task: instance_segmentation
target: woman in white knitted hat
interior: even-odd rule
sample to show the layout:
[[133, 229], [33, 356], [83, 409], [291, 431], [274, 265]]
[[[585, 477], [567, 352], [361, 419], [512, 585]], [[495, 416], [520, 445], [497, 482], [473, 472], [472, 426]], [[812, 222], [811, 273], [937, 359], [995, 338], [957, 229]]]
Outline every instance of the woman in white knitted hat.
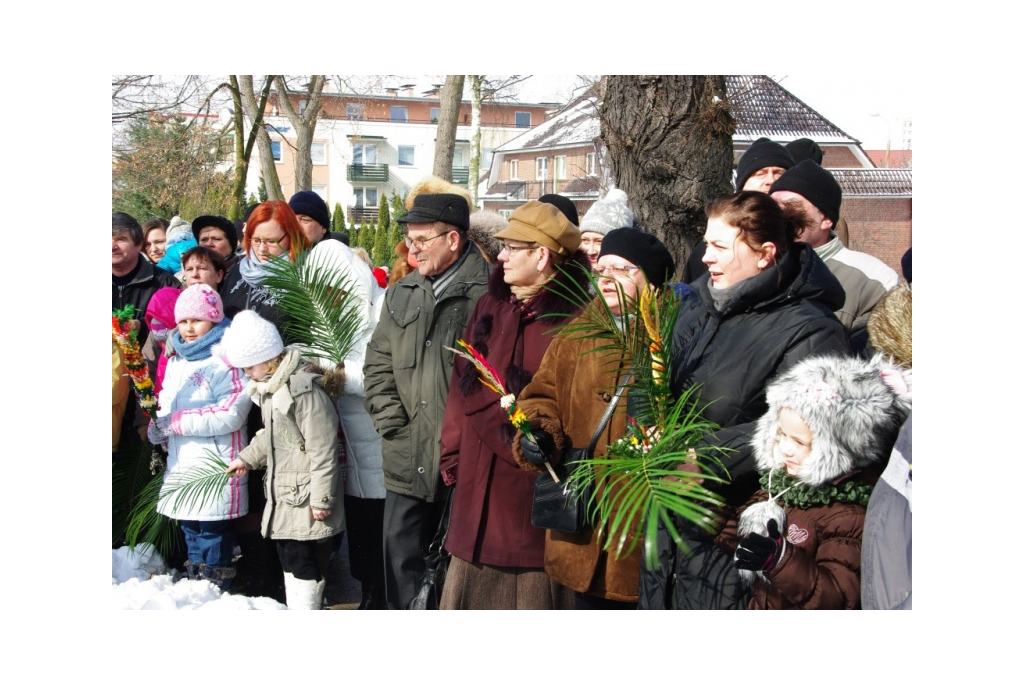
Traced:
[[624, 191], [617, 189], [611, 189], [604, 198], [594, 203], [581, 220], [579, 226], [581, 234], [581, 247], [594, 267], [599, 257], [604, 236], [613, 230], [626, 227], [633, 228], [634, 214], [627, 204], [627, 196]]
[[322, 388], [322, 375], [307, 371], [298, 350], [285, 348], [275, 327], [250, 310], [237, 313], [223, 339], [222, 350], [231, 366], [243, 369], [250, 380], [243, 391], [261, 406], [264, 428], [227, 468], [228, 473], [244, 474], [250, 469], [266, 467], [265, 488], [268, 501], [263, 513], [262, 534], [275, 540], [284, 573], [287, 604], [291, 609], [320, 609], [325, 585], [324, 563], [329, 555], [329, 540], [344, 529], [344, 509], [339, 499], [341, 474], [337, 459], [338, 418], [332, 400]]

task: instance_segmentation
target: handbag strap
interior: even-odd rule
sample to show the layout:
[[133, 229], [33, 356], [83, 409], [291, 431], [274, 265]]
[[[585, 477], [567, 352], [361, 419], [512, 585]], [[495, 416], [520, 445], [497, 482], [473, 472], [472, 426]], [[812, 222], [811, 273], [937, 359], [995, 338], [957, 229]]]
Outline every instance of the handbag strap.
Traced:
[[632, 373], [627, 373], [623, 379], [616, 392], [609, 402], [609, 406], [605, 411], [594, 434], [588, 447], [588, 454], [592, 456], [602, 433], [606, 426], [620, 399], [632, 377]]
[[436, 533], [429, 547], [432, 550], [442, 551], [448, 535], [451, 508], [455, 486], [450, 486], [447, 491], [445, 503]]

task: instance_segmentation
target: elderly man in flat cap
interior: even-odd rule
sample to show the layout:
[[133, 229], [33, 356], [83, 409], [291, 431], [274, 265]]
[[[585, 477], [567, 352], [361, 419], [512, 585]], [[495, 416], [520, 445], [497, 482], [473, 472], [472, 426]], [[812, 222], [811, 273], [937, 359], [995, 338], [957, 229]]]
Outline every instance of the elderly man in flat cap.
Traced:
[[378, 324], [367, 347], [364, 372], [367, 409], [381, 437], [385, 480], [384, 551], [386, 598], [389, 609], [405, 609], [416, 593], [418, 577], [424, 568], [424, 553], [437, 529], [448, 491], [439, 477], [439, 437], [455, 356], [448, 350], [463, 333], [478, 298], [486, 291], [488, 265], [468, 236], [470, 209], [461, 194], [418, 194], [410, 212], [397, 220], [405, 225], [405, 241], [418, 269], [388, 288]]

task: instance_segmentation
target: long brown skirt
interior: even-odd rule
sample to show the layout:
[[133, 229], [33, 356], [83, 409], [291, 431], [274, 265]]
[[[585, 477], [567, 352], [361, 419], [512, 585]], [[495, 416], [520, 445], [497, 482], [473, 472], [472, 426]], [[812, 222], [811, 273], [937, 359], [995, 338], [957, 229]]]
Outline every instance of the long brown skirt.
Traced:
[[471, 563], [454, 556], [450, 560], [439, 609], [512, 610], [521, 609], [534, 610], [557, 609], [572, 609], [574, 604], [574, 592], [556, 583], [541, 569], [500, 567]]

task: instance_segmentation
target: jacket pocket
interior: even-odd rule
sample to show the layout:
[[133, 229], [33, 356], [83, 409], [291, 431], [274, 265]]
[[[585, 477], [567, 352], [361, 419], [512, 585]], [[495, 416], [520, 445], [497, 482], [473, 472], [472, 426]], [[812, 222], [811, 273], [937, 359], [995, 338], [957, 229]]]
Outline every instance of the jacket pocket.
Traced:
[[308, 505], [310, 496], [311, 475], [307, 472], [303, 473], [291, 471], [287, 471], [277, 474], [275, 485], [278, 503], [298, 507]]
[[392, 344], [392, 362], [395, 369], [404, 369], [414, 367], [416, 362], [417, 352], [419, 345], [415, 324], [421, 313], [421, 309], [417, 307], [411, 309], [391, 311], [390, 315], [395, 324], [402, 331], [397, 333]]

